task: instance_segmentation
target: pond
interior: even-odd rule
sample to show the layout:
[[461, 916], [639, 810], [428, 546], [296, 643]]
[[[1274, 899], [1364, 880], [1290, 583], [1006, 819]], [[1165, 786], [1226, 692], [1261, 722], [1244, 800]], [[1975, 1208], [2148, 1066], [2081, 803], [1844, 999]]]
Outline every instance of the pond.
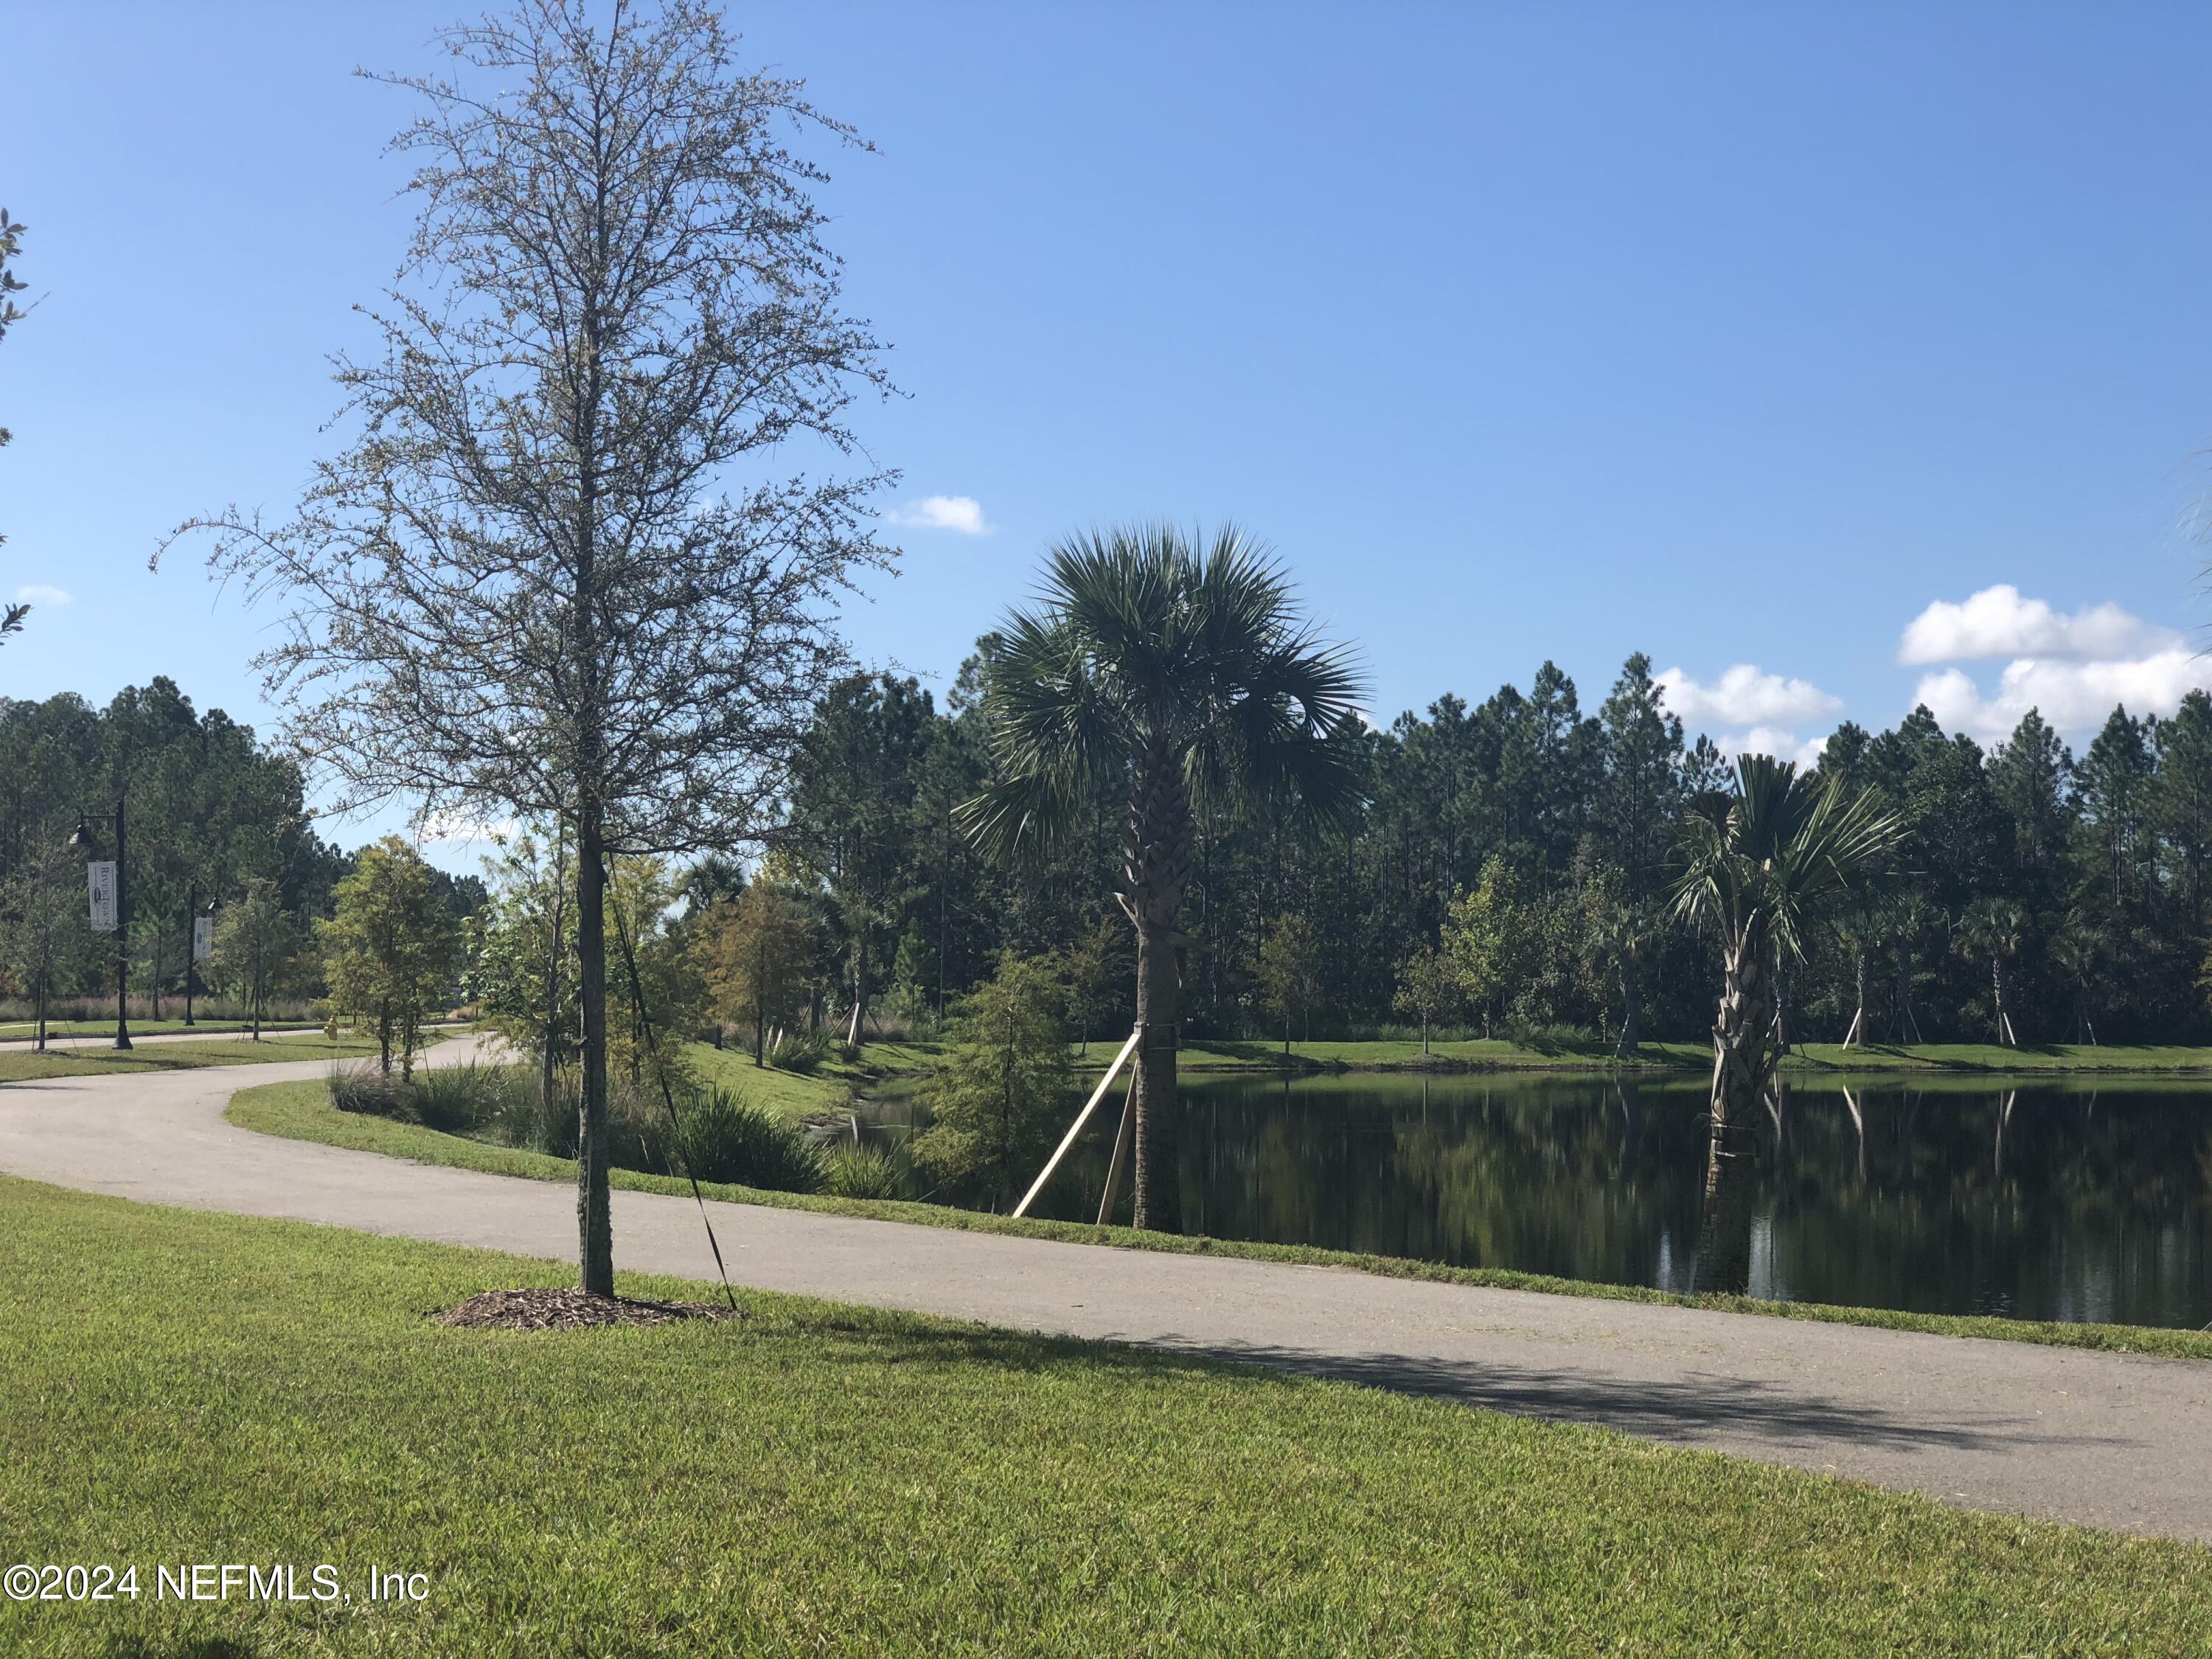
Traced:
[[[1886, 1079], [1864, 1087], [1789, 1085], [1765, 1129], [1752, 1226], [1750, 1290], [1754, 1296], [1919, 1311], [2197, 1328], [2212, 1318], [2212, 1091], [2154, 1080], [2004, 1088], [1978, 1079], [1904, 1085]], [[1304, 1244], [1680, 1291], [1691, 1288], [1699, 1231], [1705, 1139], [1702, 1082], [1634, 1082], [1567, 1076], [1349, 1074], [1296, 1080], [1187, 1079], [1181, 1153], [1186, 1231], [1224, 1238]], [[1095, 1220], [1121, 1093], [1119, 1087], [1036, 1206], [1037, 1214]]]

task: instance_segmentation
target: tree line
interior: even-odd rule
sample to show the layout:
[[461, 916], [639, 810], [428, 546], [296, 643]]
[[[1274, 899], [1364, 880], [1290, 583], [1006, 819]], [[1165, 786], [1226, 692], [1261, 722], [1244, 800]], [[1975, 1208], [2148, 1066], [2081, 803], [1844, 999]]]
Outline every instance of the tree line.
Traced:
[[[337, 918], [339, 895], [374, 848], [346, 852], [316, 832], [298, 768], [218, 708], [200, 713], [172, 680], [158, 677], [96, 708], [74, 693], [37, 701], [0, 698], [0, 994], [25, 1005], [26, 1013], [113, 995], [120, 945], [125, 982], [136, 1011], [156, 1019], [183, 1013], [187, 988], [226, 998], [240, 1016], [267, 1018], [276, 1003], [299, 1007], [331, 996], [331, 957], [319, 933]], [[98, 935], [88, 927], [87, 859], [114, 859], [114, 814], [119, 804], [125, 818], [123, 879], [128, 928]], [[423, 866], [420, 880], [455, 927], [483, 902], [483, 882]], [[211, 922], [213, 957], [187, 969], [197, 923]], [[449, 1005], [460, 963], [453, 960], [440, 994]]]
[[[1667, 896], [1693, 803], [1730, 785], [1729, 763], [1706, 738], [1687, 741], [1644, 655], [1631, 656], [1593, 713], [1555, 664], [1474, 704], [1449, 693], [1379, 729], [1359, 725], [1336, 733], [1355, 776], [1348, 812], [1335, 823], [1198, 813], [1182, 957], [1182, 1020], [1193, 1036], [1369, 1036], [1422, 1025], [1487, 1034], [1700, 1040], [1710, 1030], [1717, 969], [1710, 944], [1668, 913]], [[1942, 730], [1924, 707], [1878, 734], [1846, 721], [1826, 742], [1818, 775], [1875, 793], [1904, 829], [1888, 864], [1785, 977], [1781, 1016], [1790, 1041], [2186, 1041], [2204, 1036], [2205, 880], [2212, 845], [2212, 698], [2195, 691], [2166, 719], [2116, 710], [2079, 758], [2036, 712], [1992, 749]], [[983, 688], [1003, 641], [986, 635], [939, 703], [913, 678], [857, 673], [834, 685], [811, 724], [757, 904], [774, 969], [761, 1015], [767, 1024], [838, 1023], [848, 1037], [886, 1018], [902, 1029], [939, 1015], [1008, 952], [1060, 962], [1072, 1026], [1085, 1038], [1125, 1033], [1133, 1012], [1132, 942], [1119, 906], [1127, 786], [1103, 777], [1083, 797], [1076, 830], [1040, 865], [988, 858], [961, 830], [957, 810], [994, 775]]]

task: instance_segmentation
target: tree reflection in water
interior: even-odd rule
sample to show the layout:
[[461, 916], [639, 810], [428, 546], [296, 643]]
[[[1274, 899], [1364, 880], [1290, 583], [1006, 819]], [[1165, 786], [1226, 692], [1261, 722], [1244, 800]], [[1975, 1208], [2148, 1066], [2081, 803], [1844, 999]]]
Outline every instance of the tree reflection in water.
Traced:
[[[2212, 1090], [2161, 1082], [1998, 1088], [1972, 1079], [1787, 1082], [1770, 1101], [1749, 1206], [1732, 1225], [1753, 1295], [1918, 1310], [2199, 1327], [2212, 1318]], [[1188, 1226], [1217, 1237], [1305, 1244], [1678, 1290], [1690, 1288], [1702, 1235], [1706, 1121], [1700, 1083], [1632, 1078], [1352, 1075], [1297, 1080], [1204, 1080], [1188, 1090], [1182, 1152]], [[1096, 1215], [1113, 1124], [1072, 1156], [1038, 1207], [1042, 1214], [1087, 1221]]]

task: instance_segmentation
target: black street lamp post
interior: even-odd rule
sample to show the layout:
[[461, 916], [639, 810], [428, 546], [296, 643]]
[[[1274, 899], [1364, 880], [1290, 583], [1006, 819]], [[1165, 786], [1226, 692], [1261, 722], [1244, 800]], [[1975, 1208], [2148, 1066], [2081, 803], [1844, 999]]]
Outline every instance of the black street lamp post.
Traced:
[[[113, 1048], [126, 1051], [133, 1047], [127, 1025], [127, 983], [129, 915], [125, 868], [125, 820], [124, 796], [118, 795], [112, 817], [115, 838], [117, 951], [116, 956], [117, 1024]], [[98, 843], [82, 814], [68, 844], [89, 852], [95, 849]]]

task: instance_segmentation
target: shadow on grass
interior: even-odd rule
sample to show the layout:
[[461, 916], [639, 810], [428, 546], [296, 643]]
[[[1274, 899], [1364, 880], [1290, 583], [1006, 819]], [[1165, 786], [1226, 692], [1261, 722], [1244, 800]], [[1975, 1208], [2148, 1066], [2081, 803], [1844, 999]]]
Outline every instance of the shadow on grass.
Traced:
[[1334, 1354], [1285, 1346], [1172, 1340], [1175, 1352], [1203, 1359], [1262, 1365], [1305, 1376], [1431, 1397], [1501, 1413], [1601, 1425], [1644, 1438], [1678, 1443], [1713, 1444], [1724, 1436], [1740, 1450], [1747, 1439], [1775, 1454], [1822, 1446], [1905, 1451], [1940, 1450], [2033, 1455], [2057, 1444], [2121, 1446], [2124, 1437], [2054, 1437], [2030, 1419], [1960, 1411], [1910, 1417], [1765, 1382], [1715, 1376], [1668, 1382], [1614, 1378], [1426, 1356]]

